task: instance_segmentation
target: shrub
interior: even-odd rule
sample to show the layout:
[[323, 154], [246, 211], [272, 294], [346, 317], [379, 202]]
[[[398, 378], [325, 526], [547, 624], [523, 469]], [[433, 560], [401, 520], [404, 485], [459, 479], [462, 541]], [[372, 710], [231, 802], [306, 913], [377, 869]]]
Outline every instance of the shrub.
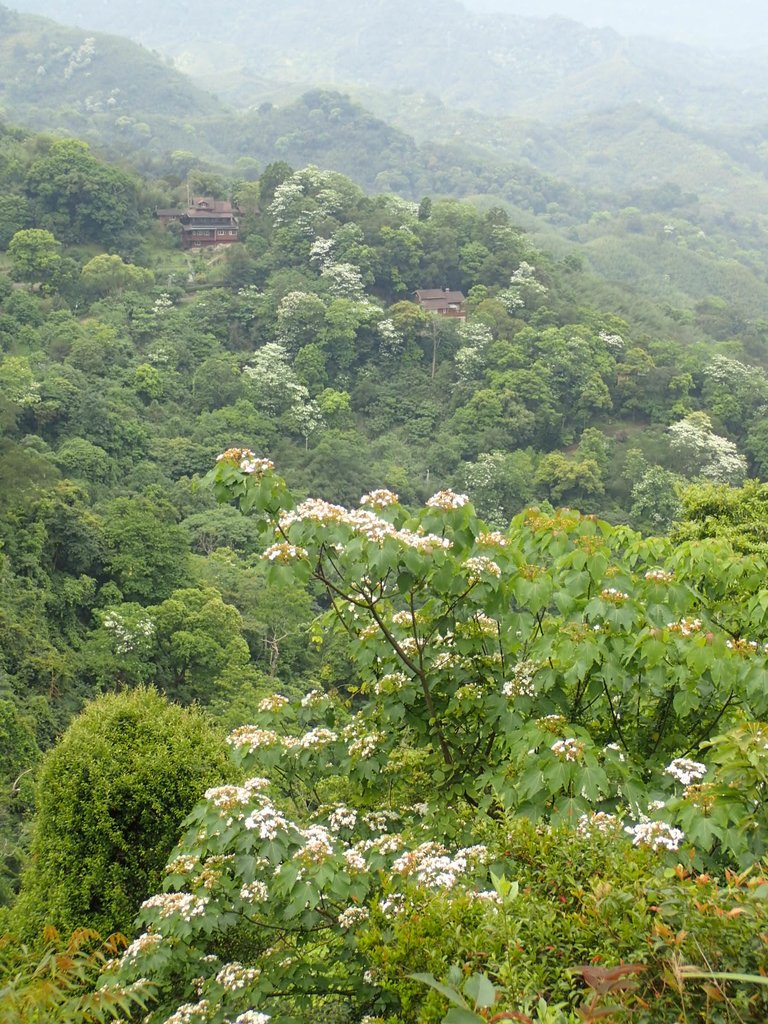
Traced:
[[27, 934], [47, 922], [67, 933], [86, 924], [104, 934], [128, 928], [143, 898], [159, 885], [166, 859], [177, 840], [182, 822], [205, 787], [225, 777], [227, 761], [223, 739], [199, 709], [183, 709], [167, 702], [156, 690], [144, 689], [103, 697], [91, 703], [67, 730], [58, 745], [48, 753], [41, 767], [32, 844], [32, 863], [24, 877], [16, 914], [20, 929]]

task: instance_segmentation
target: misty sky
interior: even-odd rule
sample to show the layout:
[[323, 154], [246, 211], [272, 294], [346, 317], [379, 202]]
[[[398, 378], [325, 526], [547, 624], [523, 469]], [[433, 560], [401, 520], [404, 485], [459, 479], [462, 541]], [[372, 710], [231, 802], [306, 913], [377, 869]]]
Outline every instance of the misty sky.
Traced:
[[590, 25], [611, 26], [623, 34], [653, 35], [701, 45], [734, 47], [768, 46], [768, 3], [763, 0], [654, 0], [461, 0], [470, 9], [488, 11], [501, 10], [517, 14], [540, 16], [559, 14]]

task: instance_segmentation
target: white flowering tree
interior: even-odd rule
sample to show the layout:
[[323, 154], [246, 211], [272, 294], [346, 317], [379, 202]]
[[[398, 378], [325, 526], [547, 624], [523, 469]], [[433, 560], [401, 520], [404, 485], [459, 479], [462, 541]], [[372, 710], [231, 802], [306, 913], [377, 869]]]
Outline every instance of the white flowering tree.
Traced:
[[255, 352], [251, 362], [243, 371], [250, 384], [251, 391], [255, 400], [264, 411], [276, 416], [282, 416], [287, 426], [304, 438], [306, 447], [309, 437], [324, 423], [317, 403], [310, 398], [308, 389], [300, 383], [294, 370], [290, 364], [285, 347], [277, 343], [267, 343]]
[[546, 286], [536, 278], [536, 267], [524, 260], [519, 265], [517, 269], [511, 276], [508, 288], [499, 293], [499, 298], [505, 305], [510, 313], [514, 313], [516, 310], [526, 308], [531, 305], [536, 298], [543, 297], [547, 292]]
[[702, 412], [693, 413], [669, 427], [668, 432], [672, 449], [684, 457], [687, 475], [697, 475], [716, 483], [725, 483], [735, 485], [743, 483], [747, 473], [747, 463], [745, 457], [739, 453], [735, 444], [728, 439], [714, 433], [710, 419]]
[[293, 354], [303, 346], [314, 341], [323, 328], [326, 309], [322, 299], [315, 294], [298, 291], [291, 291], [283, 297], [277, 310], [276, 327], [277, 341]]
[[718, 856], [745, 861], [760, 851], [766, 829], [765, 726], [744, 728], [744, 719], [768, 714], [766, 650], [760, 636], [768, 615], [760, 564], [719, 542], [672, 546], [567, 510], [548, 516], [534, 510], [517, 517], [505, 533], [488, 530], [464, 495], [441, 490], [413, 514], [387, 489], [370, 492], [352, 510], [313, 498], [296, 504], [270, 462], [240, 448], [221, 455], [211, 479], [220, 500], [236, 500], [269, 534], [264, 557], [273, 578], [312, 583], [325, 592], [328, 609], [315, 637], [337, 628], [347, 632], [363, 686], [351, 705], [315, 689], [295, 705], [278, 693], [261, 701], [258, 718], [228, 738], [245, 782], [209, 790], [190, 820], [190, 830], [168, 869], [167, 889], [144, 903], [141, 934], [115, 966], [121, 985], [145, 976], [157, 984], [160, 1002], [149, 1020], [174, 1024], [296, 1023], [314, 1018], [335, 999], [354, 1007], [354, 1021], [385, 1015], [391, 1003], [367, 968], [364, 937], [369, 920], [420, 908], [433, 897], [504, 901], [503, 848], [477, 841], [489, 822], [509, 814], [578, 827], [584, 836], [603, 834], [661, 853], [691, 844], [694, 857]]

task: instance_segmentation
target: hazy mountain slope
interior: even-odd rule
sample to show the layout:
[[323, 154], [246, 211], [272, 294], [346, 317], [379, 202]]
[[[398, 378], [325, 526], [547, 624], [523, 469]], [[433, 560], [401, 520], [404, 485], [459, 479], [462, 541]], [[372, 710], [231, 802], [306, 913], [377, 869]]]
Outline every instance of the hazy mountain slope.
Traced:
[[[151, 146], [165, 150], [189, 144], [195, 137], [191, 121], [221, 110], [220, 103], [167, 64], [159, 56], [126, 39], [68, 28], [46, 19], [18, 13], [0, 5], [0, 103], [13, 121], [41, 130], [68, 130], [80, 136], [123, 151]], [[196, 148], [207, 149], [204, 139], [195, 139]]]
[[449, 104], [491, 111], [531, 113], [557, 119], [568, 118], [576, 111], [597, 110], [623, 102], [643, 101], [699, 121], [715, 118], [749, 123], [768, 115], [768, 88], [762, 63], [736, 62], [676, 44], [624, 38], [609, 29], [592, 29], [561, 18], [542, 19], [472, 13], [455, 0], [424, 0], [417, 7], [403, 0], [281, 0], [256, 0], [246, 5], [231, 0], [152, 3], [147, 0], [114, 0], [108, 5], [96, 0], [19, 0], [19, 7], [63, 20], [123, 33], [175, 56], [184, 68], [215, 87], [223, 68], [230, 88], [240, 85], [239, 100], [257, 102], [253, 76], [290, 83], [348, 85], [435, 92]]
[[[193, 166], [226, 172], [240, 156], [255, 158], [261, 165], [283, 159], [298, 167], [311, 163], [347, 173], [369, 190], [396, 192], [416, 201], [426, 194], [475, 198], [486, 205], [508, 204], [512, 217], [558, 240], [557, 249], [564, 256], [573, 246], [608, 281], [685, 310], [708, 295], [737, 304], [745, 317], [758, 317], [768, 301], [768, 185], [764, 173], [766, 150], [763, 128], [729, 129], [721, 144], [718, 126], [693, 130], [650, 108], [632, 104], [554, 125], [535, 120], [483, 115], [412, 93], [377, 99], [380, 118], [338, 92], [314, 89], [289, 104], [232, 112], [141, 47], [119, 39], [73, 30], [0, 8], [0, 98], [10, 119], [42, 130], [67, 130], [177, 181]], [[303, 8], [296, 2], [288, 6], [297, 17]], [[317, 31], [321, 45], [328, 42], [325, 29]], [[392, 115], [406, 130], [390, 124]]]
[[420, 141], [451, 135], [457, 144], [482, 149], [491, 159], [528, 162], [540, 171], [582, 187], [618, 193], [670, 183], [700, 196], [713, 206], [757, 214], [764, 212], [768, 198], [768, 124], [747, 129], [689, 126], [640, 104], [621, 106], [554, 125], [538, 119], [505, 118], [455, 111], [433, 97], [400, 94], [376, 95], [369, 91], [361, 93], [362, 103]]

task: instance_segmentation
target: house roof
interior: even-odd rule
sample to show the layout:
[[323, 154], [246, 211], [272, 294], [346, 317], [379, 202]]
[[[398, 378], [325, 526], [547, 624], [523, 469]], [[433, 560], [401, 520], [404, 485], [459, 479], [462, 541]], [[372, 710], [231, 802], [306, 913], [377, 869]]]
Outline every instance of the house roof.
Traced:
[[229, 211], [205, 209], [191, 209], [184, 212], [183, 217], [191, 221], [198, 220], [210, 220], [215, 218], [217, 222], [224, 223], [232, 222], [236, 220], [234, 213], [230, 207]]
[[227, 200], [218, 200], [211, 197], [194, 197], [190, 209], [190, 213], [193, 206], [196, 211], [201, 211], [230, 214], [234, 212], [233, 204]]
[[431, 303], [438, 302], [442, 305], [449, 304], [462, 303], [466, 300], [464, 294], [460, 291], [455, 291], [447, 289], [419, 289], [414, 293], [418, 302], [422, 303], [426, 302]]

